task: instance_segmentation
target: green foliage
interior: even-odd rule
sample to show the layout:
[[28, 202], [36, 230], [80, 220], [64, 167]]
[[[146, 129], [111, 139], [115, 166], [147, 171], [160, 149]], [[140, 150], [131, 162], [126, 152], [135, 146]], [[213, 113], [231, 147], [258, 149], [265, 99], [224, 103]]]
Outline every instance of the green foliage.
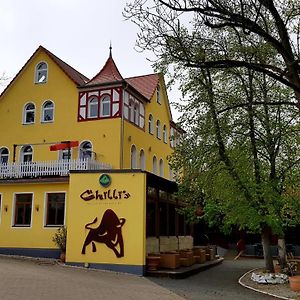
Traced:
[[65, 226], [61, 226], [63, 227], [58, 228], [53, 237], [52, 236], [52, 240], [59, 249], [61, 249], [63, 252], [66, 251], [66, 247], [67, 233], [67, 228]]

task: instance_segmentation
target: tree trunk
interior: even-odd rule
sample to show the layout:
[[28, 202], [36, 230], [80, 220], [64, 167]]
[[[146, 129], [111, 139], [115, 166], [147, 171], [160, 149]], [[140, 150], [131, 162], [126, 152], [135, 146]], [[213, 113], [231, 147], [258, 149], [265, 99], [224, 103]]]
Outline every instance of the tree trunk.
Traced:
[[264, 252], [265, 267], [267, 272], [271, 272], [274, 273], [274, 268], [272, 255], [271, 250], [271, 231], [270, 227], [266, 226], [262, 229], [261, 235], [262, 239], [263, 250]]
[[278, 241], [278, 254], [281, 267], [281, 268], [285, 268], [287, 265], [287, 255], [286, 250], [285, 239], [283, 238], [279, 238]]

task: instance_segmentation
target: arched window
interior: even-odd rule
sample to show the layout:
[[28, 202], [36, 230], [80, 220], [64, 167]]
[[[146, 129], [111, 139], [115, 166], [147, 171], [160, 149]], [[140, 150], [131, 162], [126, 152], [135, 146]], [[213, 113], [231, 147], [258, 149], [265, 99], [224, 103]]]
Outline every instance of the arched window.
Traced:
[[159, 164], [159, 174], [162, 178], [164, 175], [164, 166], [163, 161], [164, 160], [160, 159]]
[[136, 149], [135, 145], [132, 145], [131, 150], [131, 169], [136, 169], [137, 167], [137, 156]]
[[99, 111], [99, 103], [98, 98], [94, 96], [95, 97], [90, 98], [88, 102], [88, 118], [97, 118], [99, 114], [98, 115]]
[[160, 85], [157, 85], [156, 92], [157, 99], [157, 103], [161, 104], [161, 98]]
[[153, 126], [154, 128], [153, 123], [153, 117], [151, 113], [149, 116], [148, 126], [148, 130], [150, 134], [153, 134], [154, 129]]
[[33, 124], [35, 121], [35, 105], [32, 103], [27, 103], [24, 108], [23, 123], [26, 124]]
[[161, 127], [160, 122], [161, 121], [157, 120], [156, 125], [156, 136], [159, 140], [161, 137]]
[[46, 63], [45, 62], [41, 62], [36, 66], [35, 75], [35, 83], [45, 83], [47, 82], [48, 74], [48, 67]]
[[157, 174], [157, 159], [155, 155], [153, 158], [153, 173], [156, 174]]
[[30, 145], [26, 145], [21, 148], [21, 162], [31, 162], [33, 157], [33, 150], [31, 146]]
[[145, 170], [145, 155], [144, 150], [141, 150], [140, 153], [140, 168], [141, 170]]
[[5, 164], [8, 163], [9, 153], [8, 149], [4, 147], [0, 149], [0, 162], [1, 164]]
[[80, 150], [80, 159], [88, 159], [92, 158], [92, 145], [89, 141], [85, 141], [81, 143], [79, 148]]
[[174, 148], [175, 144], [174, 137], [175, 139], [174, 134], [174, 129], [175, 128], [171, 127], [170, 132], [170, 144], [172, 148], [173, 146]]
[[111, 104], [110, 97], [108, 96], [104, 96], [101, 100], [101, 117], [107, 117], [111, 115]]
[[164, 143], [167, 143], [167, 129], [166, 125], [164, 125], [163, 130], [163, 139]]
[[42, 122], [52, 122], [54, 118], [54, 105], [52, 101], [45, 101], [42, 107]]

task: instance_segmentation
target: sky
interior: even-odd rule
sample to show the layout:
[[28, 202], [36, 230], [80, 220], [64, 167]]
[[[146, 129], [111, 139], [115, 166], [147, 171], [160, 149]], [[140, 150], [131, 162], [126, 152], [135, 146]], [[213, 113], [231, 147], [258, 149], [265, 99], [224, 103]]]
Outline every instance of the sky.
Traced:
[[[103, 66], [109, 56], [109, 47], [111, 42], [113, 58], [120, 72], [124, 78], [140, 75], [149, 74], [154, 72], [151, 66], [154, 58], [151, 53], [140, 53], [135, 50], [135, 43], [139, 28], [130, 21], [126, 21], [122, 15], [123, 10], [128, 0], [45, 0], [41, 1], [35, 0], [0, 0], [0, 36], [1, 40], [0, 55], [0, 75], [4, 72], [6, 77], [12, 79], [38, 47], [41, 45], [83, 74], [90, 78], [97, 74]], [[174, 87], [169, 93], [169, 102], [177, 102], [181, 95]], [[172, 111], [174, 121], [179, 117], [173, 106]], [[4, 89], [0, 85], [0, 92]]]

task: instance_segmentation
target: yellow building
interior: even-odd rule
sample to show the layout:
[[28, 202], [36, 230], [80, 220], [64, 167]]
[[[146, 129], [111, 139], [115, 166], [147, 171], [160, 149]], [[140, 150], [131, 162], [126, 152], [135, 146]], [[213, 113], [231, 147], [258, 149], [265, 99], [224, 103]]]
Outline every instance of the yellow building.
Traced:
[[[173, 121], [162, 74], [152, 74], [124, 79], [118, 70], [110, 52], [108, 59], [98, 74], [90, 80], [46, 49], [40, 46], [34, 53], [0, 96], [0, 124], [2, 129], [0, 139], [0, 199], [1, 207], [0, 230], [0, 253], [55, 257], [59, 253], [51, 239], [59, 226], [67, 225], [68, 231], [66, 262], [72, 264], [90, 264], [96, 267], [118, 270], [139, 274], [144, 274], [146, 252], [162, 250], [163, 246], [160, 236], [186, 236], [186, 227], [174, 208], [179, 205], [170, 195], [177, 187], [168, 164], [168, 158], [180, 132]], [[108, 180], [108, 186], [102, 179]]]

